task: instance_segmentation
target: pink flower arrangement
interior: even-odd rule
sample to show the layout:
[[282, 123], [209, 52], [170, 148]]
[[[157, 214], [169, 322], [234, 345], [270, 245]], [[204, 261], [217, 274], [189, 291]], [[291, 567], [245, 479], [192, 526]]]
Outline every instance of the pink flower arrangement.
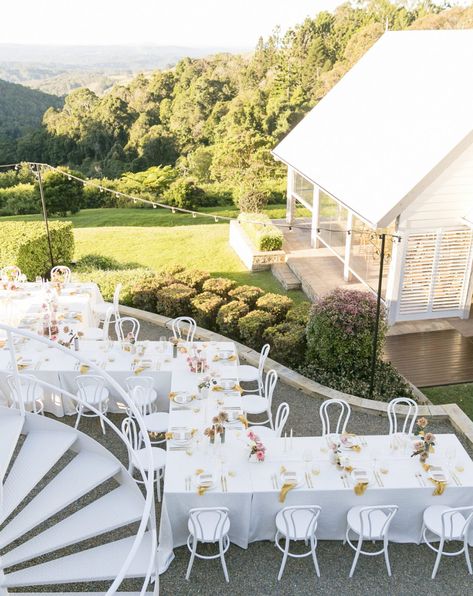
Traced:
[[250, 452], [249, 457], [253, 455], [255, 456], [257, 461], [262, 462], [265, 460], [265, 456], [266, 448], [263, 444], [258, 436], [254, 432], [250, 430], [247, 434], [249, 441]]

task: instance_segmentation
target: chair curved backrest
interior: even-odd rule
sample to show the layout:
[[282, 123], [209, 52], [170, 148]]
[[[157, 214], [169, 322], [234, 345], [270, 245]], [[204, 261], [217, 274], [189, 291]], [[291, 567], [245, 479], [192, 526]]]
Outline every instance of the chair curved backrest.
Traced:
[[[301, 505], [299, 506], [293, 506], [285, 507], [280, 511], [285, 524], [286, 536], [293, 537], [299, 539], [309, 540], [315, 537], [319, 515], [321, 511], [321, 507], [316, 505], [312, 506]], [[305, 526], [303, 536], [301, 533], [301, 527]], [[303, 520], [302, 524], [300, 520]]]
[[115, 288], [113, 296], [113, 305], [114, 311], [116, 314], [118, 319], [119, 307], [119, 298], [122, 287], [122, 283], [117, 283], [115, 287]]
[[[442, 528], [442, 533], [441, 538], [447, 540], [463, 538], [467, 538], [468, 536], [469, 528], [473, 519], [473, 506], [464, 506], [466, 507], [453, 508], [446, 510], [441, 514]], [[455, 522], [459, 522], [461, 528], [461, 535], [456, 530], [457, 526]]]
[[[140, 322], [136, 318], [132, 317], [120, 317], [115, 323], [115, 329], [117, 337], [119, 341], [125, 341], [130, 333], [132, 334], [135, 341], [138, 341], [140, 330]], [[129, 330], [126, 329], [129, 328]]]
[[22, 274], [22, 273], [19, 267], [18, 267], [14, 265], [10, 266], [7, 266], [3, 267], [0, 271], [0, 276], [3, 280], [8, 281], [17, 281], [18, 279]]
[[[182, 340], [193, 343], [197, 325], [196, 326], [196, 322], [192, 317], [178, 317], [172, 320], [171, 325], [172, 330], [174, 338]], [[187, 332], [185, 332], [185, 328], [187, 328]]]
[[69, 267], [61, 265], [57, 265], [59, 266], [54, 266], [51, 270], [51, 280], [53, 281], [57, 280], [61, 280], [65, 283], [70, 283], [72, 275], [72, 273]]
[[278, 407], [275, 417], [275, 433], [277, 437], [282, 437], [282, 432], [287, 421], [289, 414], [289, 406], [287, 402], [282, 402]]
[[33, 375], [25, 374], [18, 374], [19, 388], [13, 375], [9, 375], [6, 380], [9, 388], [11, 398], [14, 405], [18, 407], [21, 401], [22, 401], [26, 409], [31, 409], [34, 413], [38, 413], [37, 402], [36, 400], [41, 398], [43, 395], [43, 390], [37, 379]]
[[114, 308], [115, 307], [111, 306], [107, 309], [105, 316], [102, 329], [103, 331], [103, 339], [107, 339], [109, 337], [110, 329], [110, 324], [112, 317], [114, 313]]
[[[398, 509], [398, 505], [377, 505], [364, 507], [359, 510], [361, 532], [361, 536], [367, 539], [385, 538], [386, 537], [392, 520]], [[380, 513], [384, 514], [385, 518], [381, 526], [378, 523]]]
[[278, 379], [278, 373], [272, 369], [267, 373], [264, 385], [264, 397], [268, 400], [269, 404], [268, 405], [268, 409], [270, 409], [272, 403], [273, 395]]
[[222, 541], [225, 531], [226, 522], [229, 516], [229, 509], [226, 507], [205, 507], [201, 508], [194, 508], [189, 510], [189, 519], [192, 529], [193, 535], [201, 542], [213, 543]]
[[261, 379], [264, 372], [264, 367], [270, 351], [270, 344], [265, 344], [262, 348], [260, 354], [258, 369], [259, 371], [260, 377]]
[[126, 437], [131, 447], [134, 451], [138, 450], [140, 446], [141, 440], [139, 433], [138, 428], [132, 417], [127, 417], [123, 419], [121, 427], [122, 432]]
[[[394, 434], [400, 432], [410, 434], [412, 433], [415, 422], [418, 416], [418, 406], [414, 399], [403, 397], [393, 399], [389, 402], [387, 411], [389, 422], [389, 434]], [[396, 410], [399, 406], [404, 406], [408, 408], [402, 427], [402, 431], [398, 425], [397, 414]]]
[[[339, 399], [328, 399], [322, 403], [319, 410], [319, 414], [322, 422], [322, 435], [325, 435], [333, 433], [340, 434], [345, 432], [351, 413], [351, 409], [349, 405], [346, 401]], [[333, 410], [338, 408], [340, 411], [337, 422], [335, 431], [331, 431], [330, 419], [329, 414], [329, 410]]]
[[97, 375], [82, 375], [75, 378], [78, 389], [78, 397], [85, 403], [89, 403], [93, 404], [103, 400], [105, 385], [105, 379]]
[[154, 379], [149, 376], [134, 376], [126, 378], [126, 388], [131, 398], [142, 415], [149, 414], [152, 405], [153, 399]]

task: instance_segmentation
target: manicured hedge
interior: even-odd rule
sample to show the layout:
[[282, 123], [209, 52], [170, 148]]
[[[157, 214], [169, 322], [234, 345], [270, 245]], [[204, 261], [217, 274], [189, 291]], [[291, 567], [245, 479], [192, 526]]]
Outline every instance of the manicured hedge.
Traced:
[[113, 302], [113, 294], [117, 283], [122, 283], [122, 287], [120, 295], [120, 303], [127, 306], [134, 306], [134, 298], [136, 295], [136, 288], [140, 288], [146, 286], [148, 282], [155, 274], [150, 270], [143, 268], [136, 268], [132, 269], [112, 270], [103, 270], [97, 269], [84, 272], [74, 273], [74, 277], [82, 281], [92, 281], [98, 284], [102, 295], [106, 301]]
[[205, 281], [203, 285], [203, 290], [207, 292], [211, 292], [225, 297], [228, 296], [229, 292], [235, 288], [238, 284], [234, 281], [226, 278], [218, 277], [216, 278], [211, 278]]
[[[45, 276], [51, 267], [51, 263], [46, 230], [43, 222], [1, 222], [0, 227], [0, 266], [17, 265], [30, 281], [39, 275]], [[74, 249], [74, 240], [71, 222], [50, 222], [49, 226], [51, 237], [53, 256], [56, 264], [67, 264], [72, 260]]]
[[233, 300], [222, 306], [219, 310], [216, 321], [218, 331], [224, 335], [237, 339], [239, 336], [238, 321], [249, 313], [249, 306], [245, 303], [237, 300]]
[[271, 223], [270, 219], [266, 214], [258, 213], [241, 213], [238, 218], [241, 224], [256, 250], [261, 251], [274, 251], [282, 249], [283, 239], [283, 235], [281, 231]]
[[260, 288], [256, 286], [244, 285], [237, 287], [229, 292], [229, 296], [233, 299], [241, 301], [247, 304], [251, 308], [255, 306], [256, 302], [260, 297], [264, 295], [264, 291]]
[[158, 313], [171, 318], [187, 315], [191, 312], [191, 300], [195, 297], [197, 293], [195, 289], [180, 283], [175, 283], [158, 289], [156, 307]]
[[306, 349], [306, 330], [305, 326], [295, 323], [286, 320], [274, 326], [268, 327], [263, 334], [263, 342], [271, 344], [271, 357], [293, 368], [296, 368], [304, 363], [304, 357]]
[[192, 313], [198, 325], [211, 330], [215, 329], [217, 315], [220, 309], [225, 303], [225, 299], [216, 294], [209, 292], [203, 292], [191, 300], [192, 309]]
[[282, 295], [272, 293], [268, 293], [258, 299], [256, 303], [256, 307], [261, 310], [268, 312], [273, 315], [274, 319], [279, 322], [282, 321], [293, 304], [293, 301], [289, 298]]
[[253, 310], [239, 320], [238, 325], [239, 334], [244, 342], [245, 343], [258, 350], [264, 345], [263, 336], [264, 331], [275, 322], [273, 315], [262, 310]]

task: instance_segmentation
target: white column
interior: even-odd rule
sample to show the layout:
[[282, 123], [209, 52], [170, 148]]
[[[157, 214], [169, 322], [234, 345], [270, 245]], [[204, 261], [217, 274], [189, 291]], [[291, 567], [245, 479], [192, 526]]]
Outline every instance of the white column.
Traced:
[[[352, 233], [346, 233], [345, 244], [344, 267], [344, 280], [349, 281], [351, 277], [349, 268], [350, 264], [350, 258], [352, 239]], [[353, 224], [353, 215], [349, 211], [347, 219], [347, 230], [352, 230]]]
[[293, 188], [294, 182], [294, 171], [292, 167], [288, 167], [287, 182], [287, 193], [286, 216], [286, 222], [291, 225], [294, 223], [295, 206], [294, 204], [295, 202], [292, 195]]
[[318, 237], [317, 231], [319, 224], [319, 217], [320, 195], [320, 190], [318, 186], [314, 185], [313, 193], [312, 210], [311, 235], [311, 247], [315, 248], [319, 248], [320, 244]]

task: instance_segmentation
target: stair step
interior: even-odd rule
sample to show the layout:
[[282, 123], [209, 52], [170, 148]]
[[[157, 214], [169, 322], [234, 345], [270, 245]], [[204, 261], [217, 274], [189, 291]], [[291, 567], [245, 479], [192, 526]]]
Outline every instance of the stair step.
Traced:
[[72, 445], [77, 437], [77, 432], [69, 430], [59, 431], [33, 431], [28, 434], [4, 484], [3, 497], [3, 505], [0, 517], [0, 522], [3, 522], [66, 452]]
[[140, 520], [144, 505], [144, 499], [141, 493], [129, 486], [122, 485], [78, 511], [2, 556], [2, 566], [8, 567], [82, 541]]
[[[40, 585], [49, 585], [80, 582], [89, 582], [107, 580], [112, 580], [116, 577], [132, 546], [135, 537], [131, 536], [123, 539], [63, 557], [5, 575], [1, 586], [10, 587]], [[151, 544], [152, 540], [151, 534], [146, 532], [134, 558], [125, 574], [125, 578], [145, 577], [149, 565]]]
[[112, 457], [101, 456], [93, 452], [82, 451], [63, 469], [43, 489], [0, 533], [0, 548], [4, 547], [33, 528], [78, 499], [116, 474], [120, 469], [119, 462]]
[[297, 290], [301, 288], [301, 283], [299, 279], [285, 262], [271, 265], [271, 270], [273, 275], [281, 284], [285, 290]]
[[3, 409], [0, 421], [0, 482], [2, 482], [9, 465], [13, 453], [22, 429], [24, 420], [17, 409]]

